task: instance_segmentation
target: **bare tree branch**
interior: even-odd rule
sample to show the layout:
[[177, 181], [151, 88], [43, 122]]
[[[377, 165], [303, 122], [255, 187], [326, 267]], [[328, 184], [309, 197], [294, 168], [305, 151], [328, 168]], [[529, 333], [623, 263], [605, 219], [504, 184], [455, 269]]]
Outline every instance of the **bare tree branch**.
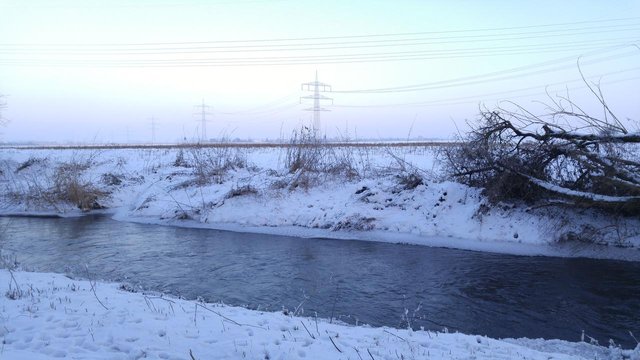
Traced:
[[583, 80], [603, 111], [602, 118], [589, 114], [571, 99], [568, 94], [554, 97], [547, 93], [551, 100], [545, 104], [545, 114], [538, 115], [518, 104], [508, 101], [500, 103], [509, 107], [499, 107], [493, 110], [481, 108], [480, 119], [457, 146], [448, 148], [443, 152], [449, 175], [469, 185], [483, 187], [491, 200], [501, 201], [511, 199], [539, 202], [559, 202], [599, 208], [636, 215], [640, 212], [640, 132], [629, 132], [607, 104], [599, 84], [590, 84], [579, 67]]

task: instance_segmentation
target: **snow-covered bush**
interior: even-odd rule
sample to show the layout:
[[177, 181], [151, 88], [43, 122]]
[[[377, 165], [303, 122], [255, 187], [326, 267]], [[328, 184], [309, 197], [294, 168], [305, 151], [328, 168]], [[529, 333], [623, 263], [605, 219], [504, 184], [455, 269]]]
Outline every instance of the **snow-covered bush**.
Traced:
[[246, 155], [240, 148], [223, 145], [212, 147], [202, 147], [198, 146], [190, 148], [188, 152], [188, 160], [185, 162], [192, 167], [196, 178], [196, 182], [201, 185], [213, 183], [223, 183], [228, 172], [232, 170], [242, 169], [247, 167], [247, 162]]
[[53, 186], [48, 192], [50, 198], [54, 201], [68, 202], [76, 206], [81, 210], [85, 211], [102, 208], [98, 201], [102, 197], [107, 194], [90, 181], [82, 180], [82, 172], [88, 168], [88, 164], [70, 163], [63, 163], [56, 168], [53, 179]]
[[[553, 99], [549, 113], [537, 116], [519, 106], [514, 110], [500, 108], [492, 111], [483, 111], [480, 115], [480, 120], [457, 146], [446, 148], [443, 152], [446, 170], [450, 176], [466, 184], [484, 188], [486, 194], [491, 200], [498, 201], [518, 199], [527, 201], [559, 203], [572, 206], [595, 207], [612, 212], [633, 215], [640, 214], [640, 132], [629, 132], [607, 105], [602, 95], [596, 95], [604, 111], [603, 119], [588, 114], [567, 98]], [[597, 88], [593, 93], [600, 94]]]
[[300, 131], [294, 131], [291, 138], [290, 142], [286, 148], [285, 164], [290, 174], [294, 174], [290, 188], [302, 187], [307, 188], [319, 182], [321, 176], [342, 176], [349, 180], [360, 177], [350, 148], [333, 146], [324, 142], [317, 138], [314, 131], [304, 126]]
[[10, 162], [5, 162], [2, 179], [5, 187], [4, 192], [4, 201], [36, 208], [54, 208], [58, 209], [59, 205], [66, 204], [71, 205], [85, 211], [102, 208], [101, 199], [107, 196], [107, 192], [103, 190], [85, 174], [94, 164], [92, 156], [85, 156], [71, 159], [67, 161], [57, 163], [47, 158], [40, 158], [32, 157], [19, 164], [13, 163], [14, 170], [9, 172]]

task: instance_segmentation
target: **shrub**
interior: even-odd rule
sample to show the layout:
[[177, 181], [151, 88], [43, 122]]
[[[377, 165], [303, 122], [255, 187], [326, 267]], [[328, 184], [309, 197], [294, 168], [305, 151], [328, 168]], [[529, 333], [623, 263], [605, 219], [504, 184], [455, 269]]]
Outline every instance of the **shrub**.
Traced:
[[187, 168], [191, 166], [190, 165], [186, 160], [184, 155], [184, 151], [185, 150], [181, 149], [177, 152], [173, 165], [175, 167], [183, 167]]
[[110, 186], [117, 186], [122, 184], [122, 181], [121, 176], [116, 175], [112, 173], [106, 173], [101, 176], [101, 180], [105, 185]]
[[639, 156], [640, 132], [630, 133], [610, 110], [599, 91], [591, 89], [604, 108], [604, 117], [600, 119], [586, 113], [568, 99], [555, 100], [549, 107], [551, 113], [536, 115], [519, 107], [515, 110], [498, 109], [481, 113], [480, 121], [458, 145], [446, 149], [443, 153], [447, 174], [464, 183], [484, 188], [485, 193], [492, 201], [545, 201], [585, 207], [595, 207], [611, 212], [631, 215], [640, 213], [640, 167]]
[[350, 148], [340, 148], [324, 143], [316, 136], [314, 131], [306, 127], [302, 127], [300, 131], [294, 131], [289, 144], [286, 149], [285, 164], [289, 173], [293, 175], [290, 181], [289, 189], [292, 189], [301, 187], [306, 189], [320, 182], [322, 176], [341, 176], [350, 180], [359, 177], [359, 173], [356, 167]]
[[397, 175], [398, 182], [402, 187], [403, 190], [412, 190], [416, 188], [420, 185], [424, 185], [423, 179], [418, 173], [413, 172], [407, 174]]
[[16, 168], [15, 172], [17, 173], [22, 171], [36, 164], [41, 164], [46, 162], [46, 158], [40, 158], [30, 157], [29, 159], [22, 163]]
[[94, 209], [100, 209], [104, 207], [97, 200], [107, 194], [89, 182], [80, 180], [82, 171], [86, 168], [77, 164], [69, 163], [62, 163], [56, 170], [53, 181], [53, 186], [50, 192], [53, 200], [67, 202], [73, 204], [83, 211], [88, 211]]
[[196, 182], [201, 185], [212, 183], [223, 183], [225, 179], [225, 175], [230, 171], [247, 167], [247, 163], [246, 156], [241, 149], [223, 145], [212, 147], [213, 148], [194, 147], [189, 150], [190, 159], [187, 163], [193, 167], [196, 178]]

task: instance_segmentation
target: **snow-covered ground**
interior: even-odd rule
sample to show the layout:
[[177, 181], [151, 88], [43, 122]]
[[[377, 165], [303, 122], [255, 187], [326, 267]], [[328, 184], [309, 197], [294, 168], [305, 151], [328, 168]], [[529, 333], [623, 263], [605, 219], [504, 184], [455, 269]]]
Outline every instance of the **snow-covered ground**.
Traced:
[[640, 359], [640, 345], [631, 351], [557, 340], [525, 339], [511, 339], [499, 340], [465, 334], [385, 328], [358, 327], [332, 323], [324, 319], [294, 317], [290, 314], [254, 311], [236, 307], [182, 300], [157, 294], [133, 293], [120, 285], [83, 280], [74, 280], [58, 274], [0, 271], [0, 337], [2, 341], [0, 359], [29, 360], [60, 358], [85, 359], [389, 359]]
[[[57, 214], [68, 216], [82, 214], [81, 209], [61, 196], [75, 190], [69, 183], [71, 178], [98, 194], [97, 202], [118, 220], [291, 235], [372, 240], [534, 255], [581, 256], [640, 260], [640, 220], [613, 218], [585, 209], [560, 209], [505, 205], [491, 206], [477, 189], [442, 179], [436, 156], [437, 148], [417, 147], [376, 148], [372, 147], [328, 148], [312, 156], [311, 163], [324, 170], [291, 169], [292, 159], [300, 153], [282, 148], [154, 149], [76, 150], [45, 150], [5, 149], [0, 157], [1, 214]], [[607, 249], [583, 245], [582, 241], [607, 245]]]

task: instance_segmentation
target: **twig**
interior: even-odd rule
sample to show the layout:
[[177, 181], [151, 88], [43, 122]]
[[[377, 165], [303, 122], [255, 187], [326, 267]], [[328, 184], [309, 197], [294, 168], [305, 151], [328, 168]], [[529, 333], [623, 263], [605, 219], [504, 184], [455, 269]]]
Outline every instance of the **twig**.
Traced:
[[336, 349], [337, 350], [341, 353], [343, 352], [337, 347], [337, 346], [331, 336], [329, 334], [329, 338]]
[[370, 356], [372, 360], [376, 360], [375, 359], [368, 348], [367, 347], [367, 351]]
[[239, 323], [234, 320], [227, 317], [218, 312], [208, 308], [202, 304], [196, 303], [196, 310], [197, 312], [197, 307], [200, 307], [219, 316], [225, 320], [239, 326], [247, 326], [262, 329], [265, 329], [261, 327], [254, 325], [249, 324], [245, 324]]
[[157, 312], [157, 310], [155, 306], [150, 300], [150, 299], [145, 296], [144, 295], [144, 299], [147, 306], [152, 312]]
[[196, 360], [196, 359], [193, 354], [191, 349], [189, 349], [189, 353], [190, 357], [192, 360]]
[[[306, 301], [307, 301], [309, 297], [306, 296], [303, 291], [303, 294], [304, 300], [303, 300], [295, 307], [293, 315], [294, 316], [300, 315], [300, 309], [303, 309], [302, 307]], [[304, 310], [302, 310], [303, 313]]]
[[[9, 271], [12, 281], [15, 285], [16, 286], [17, 294], [19, 294], [21, 297], [22, 292], [16, 279], [12, 270], [8, 266], [7, 269]], [[11, 286], [11, 283], [10, 284]]]
[[99, 298], [96, 293], [95, 287], [96, 283], [96, 282], [92, 280], [90, 280], [91, 290], [93, 292], [94, 296], [101, 306], [106, 310], [110, 310]]
[[175, 304], [175, 301], [165, 298], [161, 296], [145, 296], [146, 298], [151, 299], [159, 299], [170, 303]]
[[144, 298], [147, 305], [152, 311], [158, 313], [160, 312], [158, 308], [155, 305], [152, 300], [157, 299], [162, 300], [168, 302], [172, 313], [175, 314], [174, 307], [173, 309], [173, 304], [175, 304], [175, 302], [169, 299], [166, 299], [162, 297], [158, 296], [146, 296], [145, 294]]
[[302, 320], [300, 321], [303, 326], [312, 339], [316, 339], [314, 335], [312, 335]]
[[384, 330], [384, 332], [396, 337], [406, 342], [407, 342], [407, 340], [401, 337], [386, 330]]
[[360, 354], [358, 349], [355, 347], [352, 348], [356, 351], [356, 352], [360, 360], [363, 360]]
[[96, 281], [91, 279], [91, 275], [89, 271], [88, 266], [89, 265], [85, 264], [85, 269], [90, 285], [90, 289], [92, 292], [94, 296], [101, 306], [106, 310], [110, 310], [99, 298], [97, 295], [96, 290]]

